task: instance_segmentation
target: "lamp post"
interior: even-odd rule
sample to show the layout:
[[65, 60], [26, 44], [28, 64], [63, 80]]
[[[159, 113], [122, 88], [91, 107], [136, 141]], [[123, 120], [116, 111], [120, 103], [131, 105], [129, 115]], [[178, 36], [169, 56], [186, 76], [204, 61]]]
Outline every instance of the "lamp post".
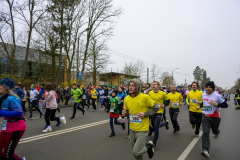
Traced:
[[180, 68], [176, 68], [172, 70], [172, 85], [173, 83], [173, 70], [176, 70]]
[[[78, 47], [77, 60], [77, 67], [76, 72], [77, 70], [77, 77], [76, 82], [78, 85], [78, 78], [79, 64], [79, 39], [84, 32], [89, 30], [89, 28], [86, 29], [79, 34], [78, 41]], [[82, 72], [82, 74], [83, 74], [83, 73]]]

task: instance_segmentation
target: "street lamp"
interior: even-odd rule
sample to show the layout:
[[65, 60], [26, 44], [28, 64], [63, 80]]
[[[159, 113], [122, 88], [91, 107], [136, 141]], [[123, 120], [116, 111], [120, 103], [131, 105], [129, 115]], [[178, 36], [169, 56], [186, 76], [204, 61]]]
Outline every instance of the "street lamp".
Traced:
[[173, 70], [176, 70], [180, 68], [176, 68], [172, 70], [172, 85], [173, 83]]
[[[79, 39], [83, 33], [89, 30], [91, 28], [88, 28], [86, 29], [79, 34], [78, 41], [78, 48], [77, 61], [77, 70], [76, 68], [77, 72], [77, 77], [76, 82], [78, 85], [78, 78], [79, 64]], [[83, 73], [82, 72], [82, 74], [83, 74]]]

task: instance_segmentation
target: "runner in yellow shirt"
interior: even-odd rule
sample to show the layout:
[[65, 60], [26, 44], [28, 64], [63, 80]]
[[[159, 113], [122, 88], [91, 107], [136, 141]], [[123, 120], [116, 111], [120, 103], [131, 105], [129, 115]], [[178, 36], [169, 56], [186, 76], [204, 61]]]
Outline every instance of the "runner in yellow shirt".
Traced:
[[128, 88], [129, 94], [124, 100], [124, 106], [123, 104], [124, 109], [122, 112], [123, 117], [124, 116], [128, 116], [129, 114], [130, 124], [130, 138], [133, 155], [134, 156], [136, 160], [143, 160], [143, 154], [148, 153], [149, 158], [152, 158], [154, 154], [154, 148], [153, 143], [154, 142], [150, 141], [145, 145], [148, 133], [149, 127], [149, 116], [151, 116], [157, 113], [160, 108], [160, 105], [156, 103], [147, 95], [140, 92], [140, 81], [136, 79], [129, 81]]
[[[169, 121], [161, 122], [163, 117], [164, 108], [166, 104], [163, 103], [164, 99], [166, 102], [168, 99], [165, 93], [165, 92], [159, 90], [160, 86], [159, 82], [155, 81], [153, 83], [153, 90], [148, 93], [150, 94], [148, 94], [154, 101], [160, 105], [160, 108], [157, 114], [153, 115], [152, 117], [153, 123], [152, 121], [154, 132], [154, 140], [153, 138], [154, 149], [156, 149], [156, 145], [159, 135], [159, 128], [162, 128], [160, 127], [165, 126], [168, 131], [169, 127]], [[152, 132], [151, 130], [148, 132]]]
[[202, 121], [202, 109], [196, 109], [201, 103], [201, 97], [203, 93], [196, 89], [199, 87], [198, 83], [194, 81], [191, 85], [192, 89], [189, 93], [188, 91], [186, 102], [189, 108], [189, 113], [190, 123], [192, 124], [192, 128], [194, 129], [196, 128], [195, 134], [197, 139], [198, 137], [199, 139], [199, 131]]
[[183, 101], [183, 98], [181, 94], [177, 92], [176, 91], [176, 87], [177, 86], [173, 85], [171, 87], [171, 91], [168, 95], [167, 93], [167, 98], [168, 98], [170, 102], [169, 104], [170, 108], [169, 111], [174, 130], [173, 134], [175, 134], [179, 132], [180, 130], [180, 124], [178, 123], [178, 119], [179, 109]]

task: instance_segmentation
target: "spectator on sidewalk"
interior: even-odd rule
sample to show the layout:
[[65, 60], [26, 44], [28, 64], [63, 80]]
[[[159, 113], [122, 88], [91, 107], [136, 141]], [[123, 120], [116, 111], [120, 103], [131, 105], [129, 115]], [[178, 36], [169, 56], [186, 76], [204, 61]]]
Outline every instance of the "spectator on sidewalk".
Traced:
[[64, 90], [64, 94], [66, 99], [65, 104], [66, 105], [68, 105], [68, 102], [70, 98], [71, 94], [71, 89], [70, 91], [69, 86], [67, 86]]

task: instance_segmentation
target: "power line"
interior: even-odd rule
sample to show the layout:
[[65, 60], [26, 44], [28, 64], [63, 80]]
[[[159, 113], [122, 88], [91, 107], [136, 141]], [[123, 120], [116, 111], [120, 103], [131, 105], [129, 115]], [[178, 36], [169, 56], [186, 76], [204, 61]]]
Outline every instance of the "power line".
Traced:
[[[127, 55], [123, 54], [122, 53], [111, 50], [109, 51], [112, 51], [108, 53], [124, 58], [128, 58], [126, 59], [138, 62], [141, 61], [143, 64], [148, 65], [154, 65], [152, 63], [141, 60]], [[156, 68], [163, 69], [164, 69], [170, 72], [172, 70], [162, 67], [156, 65]], [[180, 73], [175, 71], [174, 73], [186, 76], [191, 76], [188, 74]]]

